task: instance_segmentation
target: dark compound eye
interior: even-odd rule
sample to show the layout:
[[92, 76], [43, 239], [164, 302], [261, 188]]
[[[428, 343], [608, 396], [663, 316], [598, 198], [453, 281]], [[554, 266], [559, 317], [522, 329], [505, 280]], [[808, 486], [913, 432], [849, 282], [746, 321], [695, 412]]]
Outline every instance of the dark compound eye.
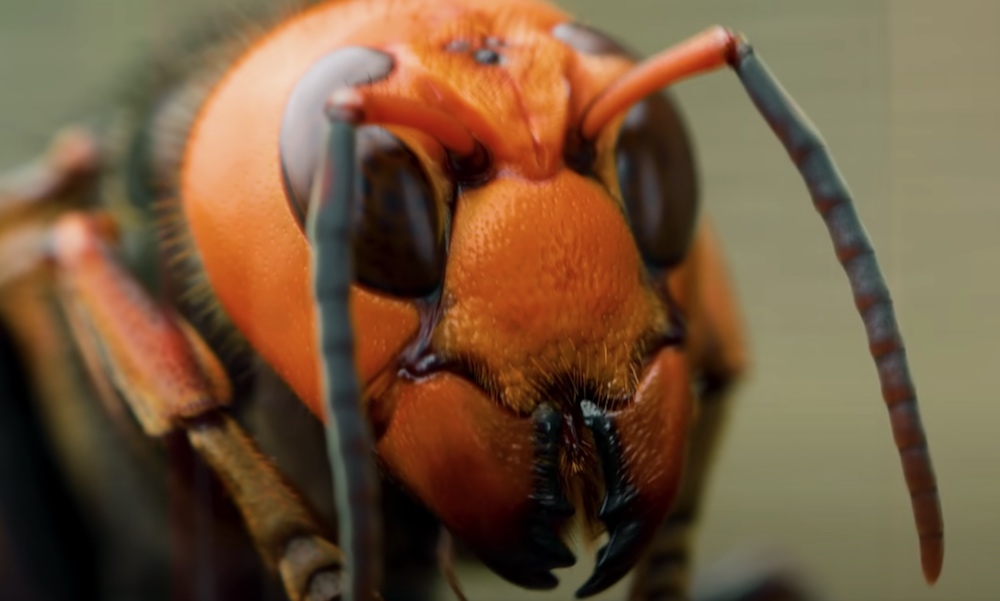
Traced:
[[445, 261], [445, 242], [441, 211], [429, 177], [415, 154], [396, 138], [381, 128], [368, 127], [358, 131], [357, 155], [360, 178], [355, 204], [353, 226], [353, 242], [356, 278], [360, 284], [396, 296], [416, 298], [429, 295], [439, 287], [443, 277]]
[[[442, 212], [429, 176], [418, 158], [405, 144], [382, 128], [368, 126], [357, 129], [356, 164], [357, 172], [351, 235], [354, 259], [355, 279], [360, 285], [398, 297], [417, 298], [432, 294], [441, 285], [446, 257]], [[308, 195], [289, 196], [303, 229], [308, 206]]]
[[339, 88], [382, 80], [390, 75], [394, 67], [394, 59], [384, 52], [364, 47], [345, 47], [337, 50], [320, 58], [297, 83], [286, 105], [279, 141], [282, 173], [292, 209], [297, 213], [300, 221], [304, 222], [313, 179], [316, 172], [323, 142], [326, 118], [324, 111], [329, 95]]
[[679, 115], [664, 94], [656, 93], [632, 107], [624, 120], [617, 142], [615, 161], [620, 189], [637, 244], [647, 262], [658, 268], [667, 268], [675, 265], [683, 260], [692, 240], [698, 213], [698, 193], [692, 154], [686, 133]]
[[[356, 281], [362, 285], [394, 296], [416, 298], [432, 294], [441, 284], [445, 262], [445, 245], [441, 211], [429, 176], [415, 154], [399, 140], [381, 128], [363, 126], [357, 133], [356, 166], [359, 175], [355, 192], [352, 237]], [[298, 83], [289, 100], [284, 117], [280, 139], [280, 153], [287, 200], [300, 225], [304, 228], [314, 178], [318, 168], [326, 119], [324, 108], [330, 93], [343, 86], [367, 83], [388, 77], [393, 68], [393, 58], [382, 52], [366, 48], [352, 47], [339, 50], [320, 59]]]
[[597, 30], [583, 25], [572, 23], [562, 23], [553, 28], [552, 35], [578, 52], [591, 55], [610, 55], [631, 56], [630, 52], [609, 36]]
[[[649, 96], [630, 110], [624, 121], [617, 140], [615, 163], [620, 188], [636, 241], [647, 263], [658, 268], [668, 268], [682, 261], [692, 240], [698, 212], [698, 192], [692, 153], [689, 140], [679, 113], [669, 95], [657, 93]], [[609, 36], [597, 30], [579, 24], [563, 23], [551, 30], [553, 36], [580, 53], [601, 56], [621, 56], [636, 60], [635, 54]], [[568, 161], [582, 172], [589, 172], [593, 154], [581, 152], [579, 157], [569, 156]]]

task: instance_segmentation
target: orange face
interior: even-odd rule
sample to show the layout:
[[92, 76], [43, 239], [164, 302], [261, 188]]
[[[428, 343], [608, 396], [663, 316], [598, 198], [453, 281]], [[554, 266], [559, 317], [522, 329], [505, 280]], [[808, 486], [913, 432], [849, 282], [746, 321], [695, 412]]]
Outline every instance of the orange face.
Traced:
[[680, 477], [693, 393], [683, 346], [684, 260], [696, 220], [694, 178], [687, 140], [670, 103], [659, 94], [643, 101], [588, 140], [578, 136], [582, 114], [594, 97], [634, 63], [618, 46], [551, 7], [523, 0], [413, 2], [334, 2], [313, 8], [283, 24], [254, 46], [221, 81], [202, 109], [187, 148], [182, 179], [183, 207], [207, 275], [223, 308], [241, 332], [316, 414], [320, 413], [316, 320], [307, 240], [301, 225], [318, 160], [324, 101], [343, 85], [362, 86], [367, 94], [404, 98], [441, 109], [469, 130], [483, 154], [473, 163], [456, 160], [434, 132], [405, 127], [363, 128], [358, 133], [359, 179], [353, 237], [357, 280], [351, 296], [358, 365], [382, 465], [501, 575], [528, 588], [554, 587], [551, 569], [573, 563], [562, 537], [573, 516], [608, 531], [611, 541], [586, 592], [598, 592], [628, 572], [671, 505]]

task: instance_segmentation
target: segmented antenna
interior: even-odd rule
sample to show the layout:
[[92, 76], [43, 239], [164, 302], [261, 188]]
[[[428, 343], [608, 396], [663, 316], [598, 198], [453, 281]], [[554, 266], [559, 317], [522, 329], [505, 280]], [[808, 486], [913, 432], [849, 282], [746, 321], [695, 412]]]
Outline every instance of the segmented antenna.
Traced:
[[874, 249], [854, 208], [850, 192], [826, 148], [820, 134], [776, 80], [746, 40], [740, 39], [729, 61], [759, 111], [784, 146], [805, 181], [816, 208], [827, 226], [837, 256], [848, 277], [857, 309], [864, 323], [871, 353], [874, 358], [896, 445], [900, 454], [920, 541], [922, 568], [927, 581], [933, 583], [939, 577], [943, 561], [943, 522], [937, 485], [919, 412], [915, 388], [909, 372], [903, 340], [895, 316], [889, 291], [877, 262]]
[[346, 568], [343, 601], [372, 601], [379, 588], [381, 576], [381, 525], [378, 513], [378, 484], [372, 456], [372, 437], [368, 423], [361, 411], [361, 397], [354, 359], [354, 343], [349, 305], [350, 286], [353, 278], [350, 229], [354, 189], [355, 153], [355, 127], [351, 112], [330, 111], [326, 141], [312, 194], [306, 232], [311, 243], [313, 266], [313, 282], [318, 308], [323, 404], [328, 455], [332, 470], [339, 528], [339, 545], [345, 554]]
[[902, 462], [919, 536], [923, 571], [928, 582], [933, 583], [939, 576], [943, 559], [943, 524], [938, 490], [919, 414], [915, 390], [909, 373], [902, 339], [895, 317], [889, 292], [876, 260], [873, 248], [853, 207], [853, 200], [820, 135], [744, 39], [721, 27], [715, 26], [642, 62], [602, 91], [592, 102], [581, 119], [581, 135], [592, 141], [612, 120], [648, 94], [689, 77], [709, 72], [727, 65], [734, 69], [755, 105], [782, 143], [800, 172], [829, 231], [837, 256], [849, 279], [856, 306], [862, 318], [889, 412], [892, 430]]

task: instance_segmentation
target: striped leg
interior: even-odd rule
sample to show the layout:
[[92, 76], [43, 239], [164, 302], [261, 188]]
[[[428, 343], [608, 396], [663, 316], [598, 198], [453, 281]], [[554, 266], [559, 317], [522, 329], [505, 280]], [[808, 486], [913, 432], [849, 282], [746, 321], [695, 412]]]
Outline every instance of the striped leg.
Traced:
[[279, 571], [291, 600], [332, 600], [340, 597], [341, 552], [325, 538], [325, 530], [284, 479], [224, 409], [230, 400], [230, 384], [223, 368], [196, 332], [180, 317], [154, 302], [111, 256], [104, 243], [109, 229], [104, 221], [73, 212], [61, 218], [53, 231], [51, 246], [59, 297], [69, 317], [77, 343], [92, 366], [101, 366], [93, 374], [96, 380], [107, 378], [120, 393], [148, 436], [159, 436], [181, 428], [192, 445], [219, 476], [240, 511], [264, 560]]
[[[27, 274], [49, 269], [56, 294], [83, 360], [108, 407], [125, 405], [150, 438], [180, 431], [214, 470], [230, 494], [265, 562], [280, 573], [289, 597], [294, 601], [328, 601], [340, 598], [343, 557], [338, 548], [327, 539], [326, 530], [225, 409], [231, 398], [231, 386], [223, 367], [194, 329], [177, 314], [153, 300], [114, 258], [108, 245], [115, 235], [114, 223], [104, 215], [70, 211], [54, 220], [26, 216], [13, 226], [7, 211], [0, 243], [0, 266], [18, 265], [6, 273], [8, 282]], [[6, 193], [4, 200], [18, 200], [4, 205], [12, 211], [43, 206], [48, 198]]]

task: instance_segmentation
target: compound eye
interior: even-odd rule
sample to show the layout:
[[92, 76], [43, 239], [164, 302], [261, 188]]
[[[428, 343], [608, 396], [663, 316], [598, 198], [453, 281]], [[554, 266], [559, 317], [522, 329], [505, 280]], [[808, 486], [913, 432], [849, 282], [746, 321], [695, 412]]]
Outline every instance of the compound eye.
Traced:
[[[415, 298], [432, 294], [440, 285], [444, 272], [445, 248], [442, 212], [428, 174], [415, 154], [399, 140], [381, 128], [365, 127], [358, 129], [356, 151], [357, 187], [355, 191], [352, 229], [355, 275], [358, 284], [393, 296]], [[368, 84], [387, 78], [394, 69], [394, 59], [383, 51], [362, 47], [345, 47], [320, 58], [304, 75], [293, 90], [285, 109], [280, 137], [280, 156], [285, 191], [289, 206], [300, 226], [304, 228], [312, 189], [321, 158], [326, 119], [324, 110], [331, 93], [345, 86]]]
[[631, 56], [630, 52], [623, 46], [605, 33], [584, 25], [576, 23], [560, 23], [551, 32], [553, 36], [578, 52], [589, 55], [603, 56], [608, 55]]
[[395, 296], [413, 298], [426, 296], [437, 290], [443, 279], [446, 256], [442, 211], [429, 176], [416, 155], [399, 140], [381, 128], [367, 127], [358, 131], [357, 154], [359, 174], [352, 233], [356, 277], [359, 284]]
[[687, 136], [680, 118], [666, 96], [657, 92], [634, 106], [623, 121], [617, 142], [615, 161], [620, 190], [637, 244], [647, 263], [659, 268], [670, 268], [683, 260], [693, 238], [698, 213], [697, 186], [693, 160]]
[[283, 117], [279, 141], [282, 175], [290, 206], [300, 222], [304, 222], [314, 177], [317, 171], [323, 144], [323, 134], [326, 122], [325, 107], [332, 93], [340, 88], [379, 81], [388, 77], [394, 69], [393, 57], [376, 49], [352, 46], [338, 49], [318, 59], [299, 80], [288, 100]]
[[[446, 259], [443, 210], [429, 176], [416, 154], [397, 138], [382, 128], [368, 125], [357, 130], [355, 166], [357, 171], [351, 231], [355, 278], [358, 284], [389, 295], [406, 298], [418, 298], [430, 295], [437, 290], [442, 281]], [[309, 194], [294, 194], [290, 189], [287, 193], [300, 227], [305, 228]]]

